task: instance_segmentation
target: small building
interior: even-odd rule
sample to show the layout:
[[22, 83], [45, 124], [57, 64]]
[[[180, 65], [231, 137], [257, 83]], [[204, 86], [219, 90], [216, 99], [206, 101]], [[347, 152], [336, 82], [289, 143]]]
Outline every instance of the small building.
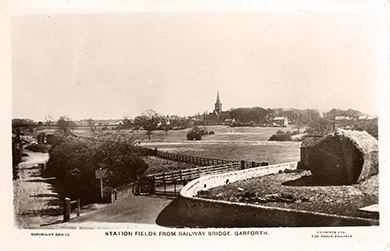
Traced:
[[324, 136], [318, 135], [306, 135], [308, 136], [304, 136], [303, 139], [300, 149], [300, 162], [298, 166], [298, 169], [302, 169], [309, 170], [310, 165], [308, 156], [309, 157], [312, 147]]
[[46, 143], [49, 144], [54, 144], [55, 142], [55, 138], [53, 134], [49, 133], [46, 135]]
[[44, 144], [45, 142], [45, 135], [46, 137], [45, 133], [41, 132], [43, 133], [39, 133], [37, 136], [37, 140], [38, 144]]
[[224, 122], [225, 125], [230, 125], [234, 123], [235, 121], [235, 119], [225, 119]]
[[280, 126], [284, 126], [282, 127], [288, 126], [288, 118], [286, 117], [276, 117], [272, 120], [275, 125]]

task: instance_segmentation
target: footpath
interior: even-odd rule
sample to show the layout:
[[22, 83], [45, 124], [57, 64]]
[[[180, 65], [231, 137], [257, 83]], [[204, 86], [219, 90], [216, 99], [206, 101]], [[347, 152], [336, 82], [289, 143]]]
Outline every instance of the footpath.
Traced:
[[58, 216], [62, 214], [62, 205], [58, 187], [55, 186], [55, 181], [49, 178], [47, 179], [43, 178], [39, 164], [44, 163], [48, 160], [48, 153], [31, 152], [26, 150], [28, 157], [23, 157], [23, 161], [19, 165], [18, 173], [19, 179], [13, 181], [14, 209], [15, 219], [15, 223], [18, 228], [29, 229], [34, 229], [41, 228], [41, 225], [47, 224], [58, 220]]

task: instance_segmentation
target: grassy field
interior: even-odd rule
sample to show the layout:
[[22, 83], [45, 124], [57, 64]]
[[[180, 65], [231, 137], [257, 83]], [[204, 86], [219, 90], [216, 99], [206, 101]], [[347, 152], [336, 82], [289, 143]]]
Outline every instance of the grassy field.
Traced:
[[141, 142], [139, 145], [152, 148], [158, 148], [159, 150], [202, 157], [225, 159], [238, 161], [243, 160], [260, 162], [265, 161], [274, 164], [298, 161], [300, 157], [300, 146], [301, 142], [273, 142], [267, 141], [272, 134], [279, 130], [287, 130], [290, 128], [243, 127], [235, 128], [224, 126], [208, 126], [206, 130], [216, 132], [212, 135], [205, 135], [201, 141], [190, 141], [186, 140], [186, 133], [190, 129], [178, 131], [169, 131], [167, 136], [164, 132], [155, 132], [150, 140], [145, 137], [142, 132], [135, 134]]
[[[163, 131], [153, 131], [149, 140], [144, 130], [128, 131], [123, 131], [134, 137], [141, 146], [152, 148], [158, 148], [159, 150], [182, 154], [186, 154], [201, 157], [224, 159], [238, 161], [243, 160], [261, 162], [265, 161], [271, 164], [275, 164], [298, 161], [300, 157], [300, 142], [293, 141], [289, 142], [271, 142], [267, 140], [279, 130], [287, 131], [292, 129], [288, 127], [240, 127], [218, 126], [207, 126], [207, 131], [212, 131], [216, 134], [210, 135], [205, 135], [201, 141], [190, 141], [186, 139], [186, 134], [191, 129], [168, 131], [168, 135]], [[93, 136], [93, 133], [88, 127], [76, 128], [73, 132], [79, 136]], [[107, 130], [103, 131], [99, 130], [99, 134], [112, 134], [116, 130]]]

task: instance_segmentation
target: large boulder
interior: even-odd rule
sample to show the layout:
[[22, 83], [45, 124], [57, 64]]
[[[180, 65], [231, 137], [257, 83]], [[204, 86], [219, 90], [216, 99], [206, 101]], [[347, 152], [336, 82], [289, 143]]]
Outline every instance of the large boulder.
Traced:
[[366, 132], [337, 129], [335, 132], [325, 136], [315, 143], [308, 157], [309, 158], [310, 168], [312, 174], [315, 181], [321, 184], [346, 185], [358, 183], [373, 175], [378, 174], [378, 141]]

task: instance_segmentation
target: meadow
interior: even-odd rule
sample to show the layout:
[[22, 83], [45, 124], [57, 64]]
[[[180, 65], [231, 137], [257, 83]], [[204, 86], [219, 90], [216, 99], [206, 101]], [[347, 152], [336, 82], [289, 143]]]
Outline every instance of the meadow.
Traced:
[[138, 139], [141, 146], [152, 148], [158, 148], [159, 150], [202, 157], [223, 159], [239, 161], [241, 160], [261, 162], [265, 161], [271, 164], [277, 164], [295, 161], [299, 161], [300, 157], [300, 146], [301, 142], [294, 141], [284, 142], [272, 142], [268, 140], [272, 134], [279, 130], [289, 130], [292, 128], [264, 127], [237, 127], [237, 128], [225, 126], [207, 126], [207, 131], [213, 131], [215, 134], [203, 136], [202, 141], [191, 141], [186, 139], [186, 134], [190, 129], [174, 131], [169, 131], [167, 136], [164, 131], [154, 131], [150, 140], [145, 136], [143, 131], [134, 132], [134, 137]]
[[[300, 157], [300, 148], [301, 142], [297, 141], [290, 141], [282, 142], [268, 141], [269, 138], [279, 130], [287, 131], [288, 130], [292, 131], [291, 127], [232, 127], [220, 125], [216, 126], [206, 126], [206, 130], [215, 132], [212, 134], [206, 135], [199, 141], [186, 140], [186, 135], [190, 128], [182, 130], [171, 130], [167, 132], [160, 130], [153, 131], [149, 140], [145, 130], [123, 130], [123, 132], [134, 138], [136, 143], [142, 146], [150, 148], [157, 148], [162, 151], [166, 151], [174, 153], [190, 155], [200, 157], [222, 159], [237, 161], [243, 160], [261, 162], [269, 162], [269, 164], [277, 164], [295, 161], [299, 161]], [[78, 136], [90, 137], [95, 135], [88, 127], [78, 127], [71, 131]], [[103, 134], [110, 135], [118, 130], [103, 130], [97, 129], [99, 135]]]

